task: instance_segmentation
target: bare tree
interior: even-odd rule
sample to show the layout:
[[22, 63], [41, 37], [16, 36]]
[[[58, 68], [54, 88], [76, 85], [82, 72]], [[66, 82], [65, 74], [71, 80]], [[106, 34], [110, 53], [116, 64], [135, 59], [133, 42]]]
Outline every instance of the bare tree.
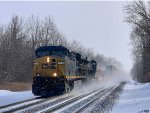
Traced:
[[[149, 76], [150, 68], [149, 70], [150, 63], [148, 59], [150, 58], [150, 7], [149, 2], [147, 6], [146, 3], [142, 1], [131, 1], [133, 2], [129, 2], [126, 6], [125, 4], [124, 10], [126, 14], [125, 21], [129, 23], [130, 24], [132, 28], [131, 37], [130, 36], [132, 47], [133, 45], [132, 54], [133, 52], [135, 62], [136, 62], [134, 66], [138, 67], [136, 68], [132, 68], [135, 69], [139, 72], [136, 73], [138, 78], [137, 80], [141, 82], [143, 82], [150, 81], [150, 74]], [[142, 69], [142, 70], [140, 69], [141, 67]]]
[[32, 77], [33, 60], [35, 56], [34, 52], [37, 47], [41, 46], [58, 45], [62, 45], [66, 47], [75, 52], [82, 54], [82, 57], [86, 58], [88, 56], [89, 60], [94, 59], [98, 62], [99, 65], [112, 64], [118, 63], [117, 61], [111, 58], [108, 58], [103, 55], [95, 55], [95, 53], [93, 49], [84, 47], [81, 43], [75, 40], [69, 42], [66, 37], [62, 33], [58, 31], [56, 24], [55, 24], [53, 19], [49, 16], [42, 19], [38, 16], [32, 15], [29, 18], [25, 19], [26, 18], [21, 18], [17, 16], [13, 16], [10, 22], [6, 25], [0, 25], [0, 84], [1, 86], [8, 82], [20, 81], [21, 82], [30, 82]]

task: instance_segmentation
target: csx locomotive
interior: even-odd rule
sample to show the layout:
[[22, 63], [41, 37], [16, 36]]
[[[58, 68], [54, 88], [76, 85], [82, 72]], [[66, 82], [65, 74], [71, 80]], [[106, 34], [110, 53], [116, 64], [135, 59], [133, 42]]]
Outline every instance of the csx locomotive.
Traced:
[[65, 47], [61, 46], [43, 46], [41, 47], [40, 47], [35, 50], [36, 58], [34, 61], [33, 72], [33, 78], [32, 91], [34, 95], [41, 96], [48, 96], [54, 94], [61, 94], [65, 92], [67, 92], [73, 89], [74, 85], [74, 82], [78, 80], [82, 80], [82, 82], [84, 82], [88, 79], [92, 79], [95, 76], [97, 64], [96, 61], [92, 60], [88, 61], [86, 57], [85, 59], [81, 57], [81, 54], [74, 52], [71, 51]]

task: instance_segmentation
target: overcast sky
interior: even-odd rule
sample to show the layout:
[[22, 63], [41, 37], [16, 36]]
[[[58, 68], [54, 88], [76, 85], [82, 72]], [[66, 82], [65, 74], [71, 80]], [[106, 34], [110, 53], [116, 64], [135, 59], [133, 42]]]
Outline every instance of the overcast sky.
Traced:
[[74, 39], [80, 41], [86, 47], [90, 47], [94, 49], [96, 53], [104, 54], [105, 56], [114, 57], [123, 64], [126, 71], [130, 71], [133, 61], [132, 63], [131, 56], [131, 46], [129, 45], [130, 41], [129, 38], [130, 30], [128, 24], [123, 22], [124, 14], [122, 10], [124, 6], [123, 5], [127, 3], [123, 1], [120, 2], [116, 1], [110, 1], [102, 2], [104, 1], [94, 2], [40, 2], [29, 2], [25, 1], [27, 2], [0, 2], [0, 24], [4, 24], [9, 22], [11, 17], [11, 16], [16, 15], [27, 17], [31, 15], [32, 14], [38, 15], [42, 17], [49, 15], [52, 17], [57, 25], [58, 29], [70, 40]]

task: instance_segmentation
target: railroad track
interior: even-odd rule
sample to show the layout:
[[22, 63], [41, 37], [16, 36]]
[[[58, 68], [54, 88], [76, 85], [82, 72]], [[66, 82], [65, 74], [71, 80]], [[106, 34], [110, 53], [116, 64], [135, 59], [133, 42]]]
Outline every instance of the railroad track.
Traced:
[[105, 91], [97, 96], [86, 104], [81, 107], [74, 112], [77, 113], [81, 113], [85, 111], [86, 111], [86, 109], [93, 105], [94, 102], [96, 102], [96, 100], [103, 100], [108, 96], [112, 93], [110, 92], [112, 92], [120, 85], [117, 85], [111, 88], [107, 88], [109, 89]]
[[[85, 96], [94, 93], [92, 92], [90, 93], [76, 96], [68, 94], [69, 95], [63, 96], [58, 97], [60, 98], [56, 98], [52, 100], [51, 100], [38, 104], [36, 104], [30, 107], [18, 110], [17, 110], [14, 112], [20, 113], [24, 112], [22, 113], [36, 113], [34, 112], [38, 113], [36, 112], [42, 112], [47, 110], [47, 108], [50, 109], [48, 108], [54, 109], [52, 111], [56, 110], [57, 109], [61, 106], [63, 105], [60, 103], [64, 103], [68, 104], [76, 100], [77, 100], [77, 97], [79, 99]], [[48, 112], [50, 112], [49, 110]]]
[[58, 112], [64, 113], [62, 112], [67, 113], [80, 113], [86, 109], [88, 107], [94, 102], [98, 99], [100, 98], [104, 98], [105, 96], [110, 94], [113, 90], [119, 86], [119, 84], [114, 86], [101, 89], [88, 94], [75, 97], [70, 99], [66, 101], [64, 101], [60, 103], [53, 106], [47, 108], [37, 112], [40, 113], [49, 113], [53, 112], [60, 113]]
[[[65, 101], [63, 101], [53, 106], [52, 106], [49, 108], [39, 111], [37, 112], [40, 113], [47, 113], [54, 112], [66, 106], [70, 105], [70, 104], [75, 102], [86, 97], [91, 96], [97, 93], [98, 92], [100, 91], [95, 91], [87, 94], [74, 97]], [[102, 90], [101, 89], [101, 91], [102, 91]]]
[[0, 107], [0, 113], [5, 112], [6, 112], [17, 109], [21, 107], [25, 107], [29, 105], [33, 105], [32, 104], [40, 102], [44, 100], [45, 99], [37, 98], [32, 98], [34, 99], [30, 99], [18, 102], [7, 105], [3, 106]]
[[119, 85], [111, 86], [107, 87], [96, 90], [87, 94], [81, 94], [76, 96], [71, 94], [67, 94], [59, 96], [56, 96], [52, 98], [39, 98], [31, 99], [26, 101], [20, 102], [13, 104], [2, 107], [0, 107], [0, 113], [2, 112], [4, 113], [8, 113], [12, 112], [17, 113], [45, 113], [56, 112], [56, 113], [60, 112], [71, 113], [69, 112], [76, 113], [82, 112], [98, 99], [103, 98], [107, 95], [109, 95], [111, 91], [112, 91], [120, 85], [118, 84]]
[[63, 97], [61, 96], [56, 96], [48, 98], [37, 97], [37, 98], [30, 99], [15, 103], [4, 106], [1, 106], [0, 109], [0, 113], [10, 113], [18, 111], [24, 109], [28, 108], [35, 105], [41, 105], [39, 104], [52, 100], [50, 101], [55, 101], [61, 99], [59, 98], [63, 99], [70, 98], [70, 96], [64, 95]]

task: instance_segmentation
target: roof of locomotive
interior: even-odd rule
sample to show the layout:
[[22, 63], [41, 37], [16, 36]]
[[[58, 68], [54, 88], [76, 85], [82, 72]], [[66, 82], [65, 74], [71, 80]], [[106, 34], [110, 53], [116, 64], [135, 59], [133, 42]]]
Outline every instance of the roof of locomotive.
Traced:
[[[45, 51], [50, 50], [48, 51], [55, 50], [65, 50], [69, 52], [69, 53], [72, 51], [68, 51], [70, 50], [65, 47], [60, 45], [61, 46], [42, 46], [36, 49], [35, 52], [37, 53], [39, 51]], [[78, 59], [80, 59], [84, 61], [85, 63], [85, 61], [88, 62], [89, 62], [87, 59], [83, 58], [81, 58], [81, 54], [79, 53], [73, 52], [71, 52], [75, 54], [76, 58], [78, 57]], [[95, 60], [91, 60], [91, 62], [95, 62], [96, 64], [96, 61]]]
[[40, 51], [44, 51], [49, 50], [49, 51], [54, 50], [63, 50], [70, 51], [68, 49], [62, 46], [43, 46], [38, 48], [34, 51], [36, 52]]

